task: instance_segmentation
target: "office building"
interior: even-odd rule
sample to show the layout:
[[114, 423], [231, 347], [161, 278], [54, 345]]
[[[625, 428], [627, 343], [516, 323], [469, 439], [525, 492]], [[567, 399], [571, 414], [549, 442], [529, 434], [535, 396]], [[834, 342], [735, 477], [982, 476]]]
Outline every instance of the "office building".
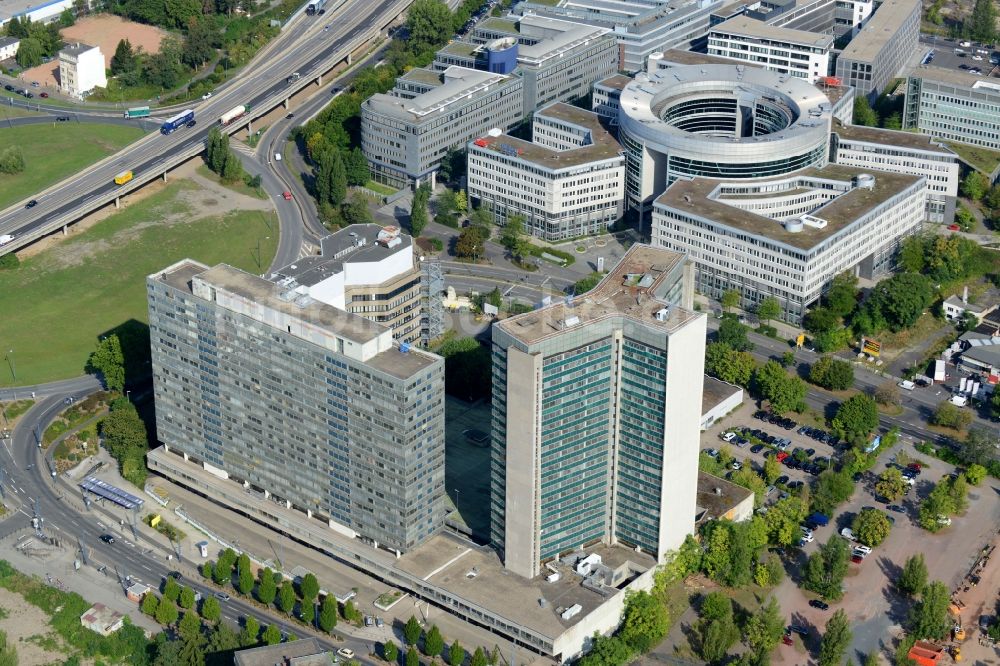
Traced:
[[763, 0], [749, 4], [743, 13], [745, 17], [764, 22], [777, 28], [783, 28], [799, 30], [817, 33], [831, 33], [834, 21], [835, 5], [835, 0]]
[[59, 51], [59, 80], [61, 92], [71, 96], [81, 98], [97, 87], [107, 88], [107, 81], [105, 71], [106, 64], [103, 54], [98, 46], [91, 46], [77, 42], [66, 46]]
[[861, 29], [842, 51], [836, 61], [836, 75], [845, 85], [855, 87], [860, 95], [865, 95], [872, 101], [887, 88], [890, 82], [900, 74], [918, 47], [921, 5], [919, 0], [887, 0], [881, 3]]
[[[185, 259], [147, 277], [151, 348], [158, 437], [165, 449], [147, 460], [151, 469], [212, 497], [206, 478], [236, 482], [245, 489], [233, 507], [250, 514], [241, 504], [255, 500], [296, 510], [316, 531], [363, 538], [393, 551], [408, 551], [441, 530], [445, 518], [443, 363], [439, 357], [394, 342], [391, 328], [315, 299], [309, 295], [222, 264], [210, 267]], [[291, 522], [281, 529], [303, 539]], [[203, 471], [200, 476], [186, 470], [195, 465]]]
[[[522, 119], [522, 78], [454, 66], [441, 73], [426, 71], [420, 74], [425, 77], [426, 91], [410, 97], [399, 94], [376, 94], [363, 102], [361, 108], [361, 127], [362, 149], [369, 162], [374, 180], [398, 186], [433, 182], [438, 166], [451, 147], [462, 145], [492, 128], [511, 129]], [[410, 72], [407, 80], [415, 80], [417, 74]]]
[[832, 36], [786, 28], [776, 27], [748, 17], [737, 17], [712, 27], [708, 37], [708, 54], [746, 62], [765, 69], [805, 79], [812, 83], [829, 74], [829, 63], [834, 40]]
[[619, 114], [619, 138], [626, 152], [626, 194], [628, 205], [646, 216], [654, 198], [678, 178], [704, 177], [743, 180], [775, 176], [826, 164], [833, 105], [826, 93], [802, 79], [750, 66], [705, 64], [670, 67], [653, 74], [641, 74], [622, 90]]
[[539, 110], [533, 117], [531, 142], [503, 134], [478, 138], [468, 145], [468, 195], [473, 206], [487, 204], [499, 223], [504, 224], [510, 215], [523, 215], [525, 231], [548, 241], [556, 241], [600, 232], [615, 223], [623, 214], [624, 186], [624, 159], [620, 145], [601, 125], [597, 114], [559, 102]]
[[830, 161], [837, 164], [869, 170], [887, 171], [924, 177], [926, 185], [926, 221], [950, 224], [953, 219], [960, 178], [960, 165], [958, 157], [953, 151], [932, 137], [915, 133], [844, 124], [835, 121], [832, 131]]
[[985, 147], [994, 150], [1000, 150], [1000, 81], [939, 67], [922, 66], [911, 71], [908, 76], [903, 121], [904, 129], [914, 129], [941, 139]]
[[667, 551], [678, 547], [694, 527], [702, 398], [701, 385], [706, 327], [706, 317], [690, 309], [693, 296], [690, 266], [683, 255], [636, 243], [603, 281], [588, 293], [495, 323], [493, 330], [493, 408], [491, 492], [491, 539], [508, 570], [530, 579], [541, 573], [543, 563], [594, 544], [620, 544], [653, 556], [658, 562]]
[[688, 254], [697, 266], [697, 291], [716, 299], [731, 288], [741, 293], [741, 307], [750, 310], [765, 297], [774, 296], [782, 307], [781, 319], [796, 325], [835, 275], [848, 270], [869, 281], [891, 271], [900, 240], [921, 230], [926, 204], [924, 177], [888, 172], [873, 173], [839, 165], [829, 165], [821, 169], [809, 169], [779, 177], [739, 182], [705, 178], [676, 181], [655, 201], [652, 220], [652, 245]]
[[857, 34], [874, 11], [874, 0], [837, 0], [835, 9], [834, 22], [834, 34], [838, 37], [849, 35], [852, 40]]
[[618, 70], [632, 74], [644, 69], [646, 59], [651, 53], [673, 48], [687, 49], [694, 47], [703, 47], [712, 12], [723, 5], [722, 0], [629, 0], [621, 2], [608, 2], [604, 0], [528, 0], [517, 4], [515, 9], [525, 16], [531, 14], [605, 28], [612, 32], [619, 46]]
[[320, 254], [301, 258], [269, 275], [268, 279], [287, 289], [292, 289], [319, 301], [361, 316], [392, 328], [393, 336], [397, 341], [413, 342], [421, 339], [421, 319], [424, 307], [430, 305], [422, 301], [421, 290], [422, 274], [418, 255], [414, 254], [413, 240], [397, 227], [364, 224], [349, 226], [320, 240]]

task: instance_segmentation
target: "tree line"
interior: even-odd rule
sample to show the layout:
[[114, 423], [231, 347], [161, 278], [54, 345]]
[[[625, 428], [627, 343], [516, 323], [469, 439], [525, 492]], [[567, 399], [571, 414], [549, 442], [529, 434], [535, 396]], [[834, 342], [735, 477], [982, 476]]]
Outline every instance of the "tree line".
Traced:
[[29, 16], [21, 17], [15, 16], [4, 26], [4, 35], [20, 39], [15, 59], [18, 65], [25, 69], [42, 64], [44, 58], [54, 58], [64, 43], [59, 33], [60, 24], [55, 22], [47, 23], [41, 23], [33, 22]]

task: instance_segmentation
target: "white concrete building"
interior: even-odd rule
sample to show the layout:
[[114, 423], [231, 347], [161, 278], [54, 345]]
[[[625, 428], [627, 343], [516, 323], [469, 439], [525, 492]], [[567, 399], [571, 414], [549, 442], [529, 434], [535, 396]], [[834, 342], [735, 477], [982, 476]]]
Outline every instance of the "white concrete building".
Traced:
[[532, 142], [497, 133], [477, 139], [468, 145], [468, 194], [473, 205], [487, 203], [498, 221], [502, 223], [512, 214], [524, 215], [525, 230], [550, 242], [595, 233], [617, 221], [623, 215], [624, 195], [624, 158], [619, 144], [600, 124], [598, 115], [563, 103], [555, 103], [537, 112], [533, 117]]
[[774, 296], [782, 306], [782, 319], [796, 324], [834, 276], [848, 269], [863, 278], [873, 279], [890, 271], [901, 239], [918, 232], [925, 217], [925, 178], [890, 172], [872, 174], [856, 168], [829, 165], [821, 169], [809, 169], [771, 179], [737, 182], [706, 178], [677, 181], [653, 202], [652, 245], [687, 253], [697, 265], [697, 285], [699, 292], [717, 298], [730, 288], [741, 292], [741, 306], [749, 310], [765, 297]]
[[38, 23], [50, 22], [58, 18], [64, 10], [74, 8], [74, 0], [0, 0], [0, 29], [14, 18], [29, 19], [33, 22]]
[[81, 98], [96, 87], [107, 87], [107, 82], [104, 57], [99, 47], [76, 42], [65, 47], [59, 52], [59, 74], [60, 88], [65, 94]]
[[830, 55], [834, 44], [834, 37], [830, 35], [774, 26], [745, 16], [737, 16], [711, 28], [708, 37], [708, 54], [742, 61], [780, 73], [786, 73], [813, 83], [829, 74]]
[[831, 137], [831, 162], [853, 167], [921, 176], [925, 177], [927, 205], [926, 219], [933, 222], [950, 224], [953, 218], [960, 177], [960, 164], [958, 156], [944, 144], [927, 135], [844, 124], [835, 121]]
[[20, 39], [15, 37], [0, 37], [0, 61], [11, 59], [15, 57], [20, 43]]

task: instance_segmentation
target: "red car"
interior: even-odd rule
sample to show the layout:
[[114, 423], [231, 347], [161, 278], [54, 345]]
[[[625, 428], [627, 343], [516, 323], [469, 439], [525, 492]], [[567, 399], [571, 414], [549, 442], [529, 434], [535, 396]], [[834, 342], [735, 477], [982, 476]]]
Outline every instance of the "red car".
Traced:
[[47, 92], [41, 92], [40, 95], [41, 98], [48, 98], [49, 96]]
[[782, 462], [789, 457], [789, 453], [785, 452], [780, 452], [775, 455], [777, 462]]
[[292, 200], [292, 193], [289, 191], [284, 191], [282, 194], [283, 198], [288, 201]]
[[920, 463], [915, 462], [907, 465], [907, 468], [915, 471], [920, 472], [922, 468], [922, 467]]
[[791, 636], [787, 634], [785, 634], [782, 639], [783, 644], [786, 645], [790, 646], [794, 644], [794, 642]]
[[960, 229], [959, 225], [955, 224], [948, 225], [948, 229], [952, 231], [959, 231]]
[[859, 564], [863, 562], [864, 558], [863, 556], [859, 555], [854, 555], [851, 557], [851, 561], [856, 564]]

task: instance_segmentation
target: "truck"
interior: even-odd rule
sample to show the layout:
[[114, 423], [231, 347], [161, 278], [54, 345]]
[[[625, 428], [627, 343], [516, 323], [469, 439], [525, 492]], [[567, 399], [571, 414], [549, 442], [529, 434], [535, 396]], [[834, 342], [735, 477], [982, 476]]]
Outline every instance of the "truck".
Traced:
[[195, 115], [194, 111], [189, 109], [181, 112], [166, 120], [162, 125], [160, 130], [162, 134], [167, 135], [179, 128], [184, 126], [194, 121]]
[[126, 171], [122, 172], [115, 176], [114, 181], [115, 184], [120, 186], [125, 184], [132, 180], [134, 175], [130, 169]]
[[150, 114], [150, 107], [146, 106], [141, 107], [136, 107], [127, 109], [123, 114], [124, 118], [128, 119], [133, 118], [148, 117]]
[[945, 382], [947, 378], [945, 361], [941, 359], [935, 360], [933, 381], [936, 383], [941, 383]]
[[242, 117], [246, 114], [248, 109], [245, 105], [239, 105], [223, 114], [220, 118], [220, 124], [224, 126], [228, 125], [233, 122]]
[[10, 234], [0, 235], [0, 246], [6, 245], [14, 240], [14, 235]]
[[321, 14], [325, 12], [324, 7], [326, 3], [326, 0], [315, 0], [309, 3], [306, 8], [306, 14], [311, 16], [314, 15]]

